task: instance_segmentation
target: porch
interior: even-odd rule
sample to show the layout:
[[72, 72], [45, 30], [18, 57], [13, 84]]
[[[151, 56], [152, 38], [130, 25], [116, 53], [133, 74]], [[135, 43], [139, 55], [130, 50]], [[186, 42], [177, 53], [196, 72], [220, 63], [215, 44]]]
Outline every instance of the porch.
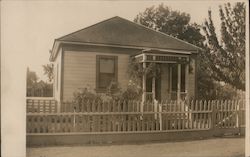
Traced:
[[136, 61], [142, 64], [143, 69], [146, 69], [153, 65], [159, 69], [154, 70], [152, 75], [148, 76], [144, 71], [142, 79], [142, 88], [143, 92], [142, 97], [142, 102], [148, 101], [153, 102], [151, 101], [172, 100], [177, 100], [177, 101], [190, 99], [191, 98], [195, 98], [195, 77], [194, 79], [195, 73], [194, 69], [195, 67], [195, 60], [191, 58], [191, 53], [186, 52], [178, 53], [172, 53], [149, 49], [142, 51], [142, 53], [135, 56], [134, 57]]

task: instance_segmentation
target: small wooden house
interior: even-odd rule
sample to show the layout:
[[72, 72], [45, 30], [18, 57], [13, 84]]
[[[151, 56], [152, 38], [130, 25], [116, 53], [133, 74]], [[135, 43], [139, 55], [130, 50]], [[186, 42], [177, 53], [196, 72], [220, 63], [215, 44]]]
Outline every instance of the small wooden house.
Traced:
[[175, 99], [194, 98], [196, 94], [196, 56], [200, 49], [192, 44], [186, 42], [127, 20], [120, 17], [114, 17], [77, 31], [57, 39], [55, 39], [50, 59], [54, 64], [55, 69], [54, 96], [58, 102], [72, 100], [73, 94], [77, 89], [91, 86], [98, 93], [103, 93], [112, 80], [118, 82], [120, 87], [125, 89], [128, 84], [129, 78], [127, 73], [129, 65], [129, 61], [131, 57], [135, 57], [145, 68], [148, 63], [156, 63], [160, 66], [161, 72], [159, 77], [149, 80], [146, 75], [143, 75], [142, 84], [143, 90], [142, 99], [143, 101], [150, 97], [157, 100], [164, 99]]

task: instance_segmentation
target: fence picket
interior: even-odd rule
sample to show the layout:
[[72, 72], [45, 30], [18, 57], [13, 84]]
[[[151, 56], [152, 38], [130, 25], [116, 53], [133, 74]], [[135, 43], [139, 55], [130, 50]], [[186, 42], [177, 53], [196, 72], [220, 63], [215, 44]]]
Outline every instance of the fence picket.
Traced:
[[227, 128], [230, 128], [231, 127], [230, 120], [231, 115], [230, 108], [231, 101], [229, 100], [228, 99], [226, 106], [227, 104]]
[[222, 119], [221, 123], [221, 127], [224, 128], [225, 126], [225, 119], [226, 115], [225, 117], [226, 113], [226, 109], [225, 111], [226, 104], [225, 106], [225, 101], [226, 100], [222, 101], [221, 106], [221, 121]]
[[43, 113], [47, 112], [46, 111], [46, 105], [47, 105], [46, 101], [42, 101], [43, 103], [42, 102], [43, 106]]
[[223, 128], [226, 128], [227, 126], [226, 121], [227, 123], [226, 117], [227, 119], [227, 110], [226, 106], [227, 108], [226, 104], [227, 102], [225, 99], [223, 102], [223, 113], [222, 111], [223, 115], [223, 120], [221, 121], [223, 121], [222, 125], [223, 123]]
[[117, 104], [117, 112], [121, 112], [122, 111], [121, 108], [121, 104], [120, 100], [116, 101], [115, 102], [114, 100], [110, 102], [110, 106], [111, 108], [110, 112], [113, 111], [111, 112], [116, 112], [115, 107], [116, 105], [114, 104]]
[[99, 99], [97, 102], [97, 112], [101, 112], [101, 101]]
[[32, 101], [32, 107], [31, 112], [35, 112], [35, 104], [33, 99]]
[[203, 101], [201, 99], [199, 102], [199, 111], [203, 111]]
[[196, 100], [195, 103], [195, 111], [198, 111], [198, 100]]
[[38, 109], [37, 112], [40, 113], [40, 100], [37, 101], [38, 105]]
[[49, 113], [52, 113], [52, 106], [51, 101], [47, 102], [49, 103]]
[[234, 114], [235, 116], [234, 111], [234, 100], [232, 100], [231, 103], [231, 110], [230, 108], [231, 112], [231, 116], [232, 114], [231, 118], [230, 123], [231, 121], [231, 128], [234, 128], [234, 123], [235, 125], [234, 120], [234, 116], [235, 118]]

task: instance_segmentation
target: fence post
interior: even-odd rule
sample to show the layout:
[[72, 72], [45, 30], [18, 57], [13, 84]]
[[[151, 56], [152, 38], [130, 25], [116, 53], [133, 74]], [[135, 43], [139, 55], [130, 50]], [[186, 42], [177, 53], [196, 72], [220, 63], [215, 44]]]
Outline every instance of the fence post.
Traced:
[[143, 117], [144, 103], [146, 101], [142, 101], [140, 104], [140, 113], [141, 111], [140, 120], [144, 119], [143, 118]]
[[162, 103], [163, 102], [159, 103], [159, 119], [160, 127], [160, 131], [162, 131]]
[[76, 106], [74, 106], [73, 113], [73, 130], [76, 131], [75, 127], [76, 121], [75, 116]]
[[154, 117], [156, 120], [157, 118], [157, 109], [158, 101], [155, 99], [154, 98], [153, 105], [153, 111], [155, 112]]
[[239, 99], [237, 107], [238, 111], [237, 110], [238, 124], [239, 131], [238, 135], [242, 134], [241, 133], [241, 124], [242, 114], [241, 110], [242, 106], [242, 101], [240, 100]]
[[236, 108], [235, 106], [236, 112], [235, 110], [236, 114], [236, 128], [240, 127], [239, 126], [239, 101], [237, 99], [236, 104]]
[[210, 103], [212, 103], [211, 106], [211, 112], [212, 110], [211, 117], [211, 128], [209, 129], [215, 129], [216, 117], [216, 107], [215, 103], [217, 102], [213, 101]]

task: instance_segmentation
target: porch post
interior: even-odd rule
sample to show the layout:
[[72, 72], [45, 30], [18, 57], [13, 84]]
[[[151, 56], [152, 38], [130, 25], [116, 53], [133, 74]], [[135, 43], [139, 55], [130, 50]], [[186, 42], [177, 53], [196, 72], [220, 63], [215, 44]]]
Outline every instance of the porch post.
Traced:
[[[153, 103], [156, 97], [156, 93], [155, 88], [156, 90], [155, 85], [156, 81], [155, 83], [156, 80], [154, 75], [153, 77], [152, 80], [152, 99]], [[155, 56], [153, 56], [153, 60], [155, 60]], [[155, 75], [155, 70], [154, 73]]]
[[189, 65], [188, 62], [185, 66], [185, 89], [186, 97], [185, 95], [186, 99], [189, 98], [189, 93], [187, 92], [189, 92], [188, 88], [189, 82]]
[[169, 66], [169, 72], [170, 70], [169, 75], [169, 96], [170, 94], [169, 98], [172, 99], [172, 67], [169, 63], [170, 68]]
[[[142, 97], [142, 105], [146, 100], [146, 75], [147, 74], [143, 73], [142, 84], [142, 88], [143, 92]], [[146, 64], [145, 59], [146, 61], [146, 56], [147, 55], [143, 54], [143, 69], [147, 68], [146, 67]]]
[[182, 64], [178, 63], [178, 73], [177, 78], [178, 76], [177, 83], [177, 101], [178, 103], [181, 99], [181, 65]]

